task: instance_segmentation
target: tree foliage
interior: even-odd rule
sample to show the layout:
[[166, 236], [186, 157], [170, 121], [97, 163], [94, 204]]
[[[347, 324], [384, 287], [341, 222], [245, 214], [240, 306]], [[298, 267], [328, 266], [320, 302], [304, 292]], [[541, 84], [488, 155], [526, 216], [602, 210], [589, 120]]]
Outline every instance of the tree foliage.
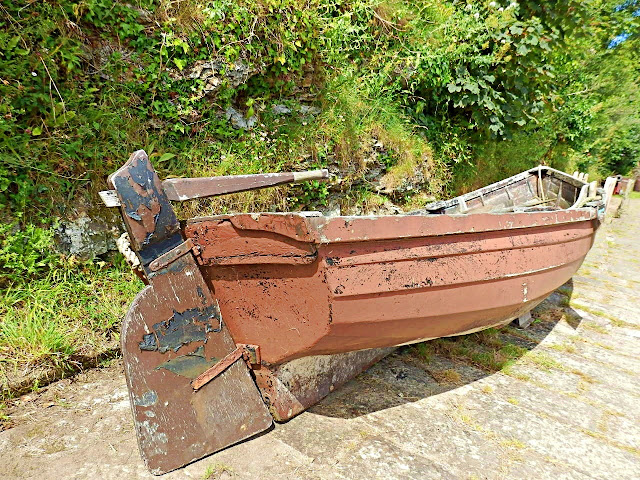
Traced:
[[[0, 7], [0, 205], [14, 218], [37, 212], [46, 217], [75, 194], [97, 185], [135, 148], [146, 147], [161, 168], [188, 175], [214, 153], [220, 174], [295, 167], [311, 154], [316, 163], [359, 155], [367, 139], [349, 139], [346, 135], [372, 135], [379, 127], [360, 128], [358, 118], [279, 119], [270, 114], [273, 104], [326, 106], [338, 89], [356, 92], [376, 105], [387, 102], [395, 125], [403, 125], [402, 137], [415, 143], [413, 151], [434, 151], [441, 169], [471, 168], [478, 176], [476, 153], [492, 142], [491, 152], [514, 151], [508, 142], [539, 142], [540, 155], [515, 164], [545, 162], [609, 173], [626, 173], [638, 160], [638, 33], [640, 5], [637, 0], [471, 2], [456, 0], [222, 0], [218, 1], [112, 0], [58, 0], [54, 2], [4, 2]], [[224, 112], [231, 106], [247, 117], [256, 116], [257, 129], [247, 133], [232, 127]], [[192, 72], [205, 62], [215, 64], [217, 89]], [[404, 159], [402, 151], [383, 151], [385, 169]], [[180, 151], [195, 152], [202, 162], [186, 162]], [[221, 151], [246, 160], [224, 163]], [[332, 125], [338, 120], [355, 127], [345, 130]], [[237, 70], [247, 77], [236, 82], [232, 73]]]

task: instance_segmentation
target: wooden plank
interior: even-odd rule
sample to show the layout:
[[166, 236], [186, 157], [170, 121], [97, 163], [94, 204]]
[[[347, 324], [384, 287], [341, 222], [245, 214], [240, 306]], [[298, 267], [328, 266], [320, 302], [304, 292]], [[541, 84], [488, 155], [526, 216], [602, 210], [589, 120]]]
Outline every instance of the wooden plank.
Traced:
[[329, 176], [327, 169], [313, 171], [273, 173], [248, 175], [190, 178], [177, 178], [164, 180], [162, 184], [168, 198], [173, 201], [182, 201], [211, 196], [221, 195], [264, 188], [285, 184], [314, 180], [326, 180]]

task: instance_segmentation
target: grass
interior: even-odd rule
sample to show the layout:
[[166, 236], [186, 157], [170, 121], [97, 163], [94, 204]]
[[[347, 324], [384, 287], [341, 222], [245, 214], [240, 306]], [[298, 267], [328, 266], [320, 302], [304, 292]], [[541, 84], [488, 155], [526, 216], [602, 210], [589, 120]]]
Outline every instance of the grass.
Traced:
[[428, 363], [430, 362], [434, 353], [429, 342], [422, 342], [424, 343], [419, 343], [413, 346], [412, 349], [421, 359]]
[[100, 265], [93, 264], [67, 272], [57, 271], [43, 278], [10, 286], [0, 293], [0, 377], [2, 381], [2, 397], [6, 398], [12, 395], [11, 379], [20, 379], [26, 372], [37, 369], [53, 370], [61, 373], [75, 369], [88, 359], [97, 357], [118, 343], [120, 322], [133, 296], [141, 289], [142, 285], [126, 266]]
[[0, 403], [0, 432], [7, 429], [11, 426], [11, 419], [7, 412], [7, 405], [4, 403]]
[[573, 354], [577, 353], [577, 349], [574, 345], [570, 344], [555, 344], [548, 347], [550, 348], [557, 351], [562, 352]]
[[[492, 373], [500, 371], [505, 374], [523, 381], [531, 381], [530, 377], [514, 368], [516, 361], [526, 364], [533, 365], [540, 369], [547, 371], [556, 370], [575, 374], [579, 376], [585, 385], [595, 383], [595, 380], [579, 371], [569, 369], [546, 353], [538, 350], [532, 351], [524, 347], [507, 341], [505, 335], [499, 335], [500, 331], [493, 329], [460, 337], [444, 338], [436, 339], [424, 344], [419, 344], [413, 347], [420, 357], [430, 362], [433, 355], [438, 355], [467, 364], [470, 364], [485, 371]], [[550, 349], [566, 353], [577, 353], [577, 348], [570, 344], [551, 345]], [[438, 382], [456, 383], [450, 378], [445, 377], [444, 372], [430, 372]], [[516, 339], [522, 337], [529, 341], [533, 341], [527, 335], [516, 335]], [[491, 387], [483, 388], [483, 392], [490, 393]], [[511, 328], [504, 331], [510, 334]]]
[[609, 331], [604, 327], [598, 324], [590, 322], [582, 322], [581, 326], [582, 325], [584, 329], [607, 335], [609, 334]]
[[528, 352], [526, 348], [510, 343], [506, 343], [500, 338], [498, 329], [488, 329], [487, 330], [459, 337], [443, 338], [436, 339], [425, 343], [416, 345], [414, 349], [420, 357], [428, 361], [435, 354], [451, 359], [463, 362], [492, 373], [504, 369]]
[[501, 441], [500, 440], [500, 445], [507, 448], [519, 449], [523, 449], [527, 446], [522, 442], [514, 438], [510, 438], [512, 439], [505, 439]]
[[563, 371], [566, 368], [562, 364], [558, 362], [545, 353], [537, 351], [532, 351], [527, 353], [527, 355], [523, 357], [527, 362], [535, 365], [547, 371], [554, 369]]
[[523, 381], [528, 382], [532, 381], [531, 377], [528, 375], [519, 371], [514, 368], [514, 364], [511, 364], [502, 369], [502, 373], [516, 379]]
[[592, 308], [576, 302], [571, 302], [571, 305], [573, 308], [581, 310], [598, 317], [604, 318], [609, 320], [613, 326], [624, 328], [636, 329], [640, 329], [640, 325], [635, 324], [622, 320], [615, 316], [603, 311], [599, 309]]
[[462, 378], [459, 372], [452, 369], [446, 369], [444, 370], [434, 371], [430, 371], [430, 373], [433, 377], [438, 383], [442, 383], [459, 384]]
[[637, 457], [640, 457], [640, 448], [634, 447], [628, 445], [622, 444], [610, 438], [605, 434], [600, 432], [597, 432], [584, 428], [579, 429], [585, 434], [589, 436], [597, 439], [602, 440], [611, 445], [617, 448], [625, 451], [632, 454]]
[[234, 475], [234, 470], [230, 466], [220, 463], [216, 464], [207, 466], [207, 467], [202, 477], [203, 480], [212, 480], [220, 477], [223, 473], [227, 473], [229, 475]]

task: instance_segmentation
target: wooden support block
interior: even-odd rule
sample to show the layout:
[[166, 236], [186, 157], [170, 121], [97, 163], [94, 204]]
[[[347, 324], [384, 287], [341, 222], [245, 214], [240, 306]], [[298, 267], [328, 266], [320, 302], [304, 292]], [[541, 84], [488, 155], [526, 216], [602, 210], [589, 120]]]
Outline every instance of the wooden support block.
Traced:
[[533, 320], [533, 318], [531, 314], [531, 312], [527, 312], [514, 320], [512, 323], [519, 328], [524, 329], [528, 328], [531, 324]]

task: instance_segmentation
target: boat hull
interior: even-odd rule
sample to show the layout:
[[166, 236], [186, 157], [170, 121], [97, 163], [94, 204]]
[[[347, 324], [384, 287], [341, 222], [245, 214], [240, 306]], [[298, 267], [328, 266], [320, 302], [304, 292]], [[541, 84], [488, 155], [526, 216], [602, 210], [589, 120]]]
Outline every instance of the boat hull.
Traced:
[[118, 245], [148, 286], [135, 298], [122, 327], [123, 358], [140, 451], [152, 473], [164, 473], [269, 428], [272, 417], [282, 422], [304, 410], [400, 345], [434, 338], [468, 333], [504, 323], [527, 312], [575, 273], [592, 245], [607, 195], [596, 186], [546, 167], [539, 167], [453, 199], [434, 203], [413, 214], [375, 217], [326, 217], [316, 213], [232, 215], [192, 219], [180, 225], [170, 202], [254, 189], [292, 181], [328, 178], [328, 171], [160, 181], [144, 151], [138, 151], [107, 180], [113, 190], [102, 193], [107, 205], [119, 206], [128, 233]]
[[275, 365], [305, 356], [335, 354], [364, 349], [388, 347], [441, 337], [462, 334], [505, 323], [530, 310], [575, 273], [591, 247], [599, 222], [593, 209], [579, 209], [571, 211], [502, 214], [401, 216], [377, 217], [312, 217], [296, 214], [270, 214], [211, 217], [190, 220], [184, 233], [202, 249], [199, 260], [204, 278], [215, 292], [224, 320], [236, 342], [260, 345], [264, 364]]

